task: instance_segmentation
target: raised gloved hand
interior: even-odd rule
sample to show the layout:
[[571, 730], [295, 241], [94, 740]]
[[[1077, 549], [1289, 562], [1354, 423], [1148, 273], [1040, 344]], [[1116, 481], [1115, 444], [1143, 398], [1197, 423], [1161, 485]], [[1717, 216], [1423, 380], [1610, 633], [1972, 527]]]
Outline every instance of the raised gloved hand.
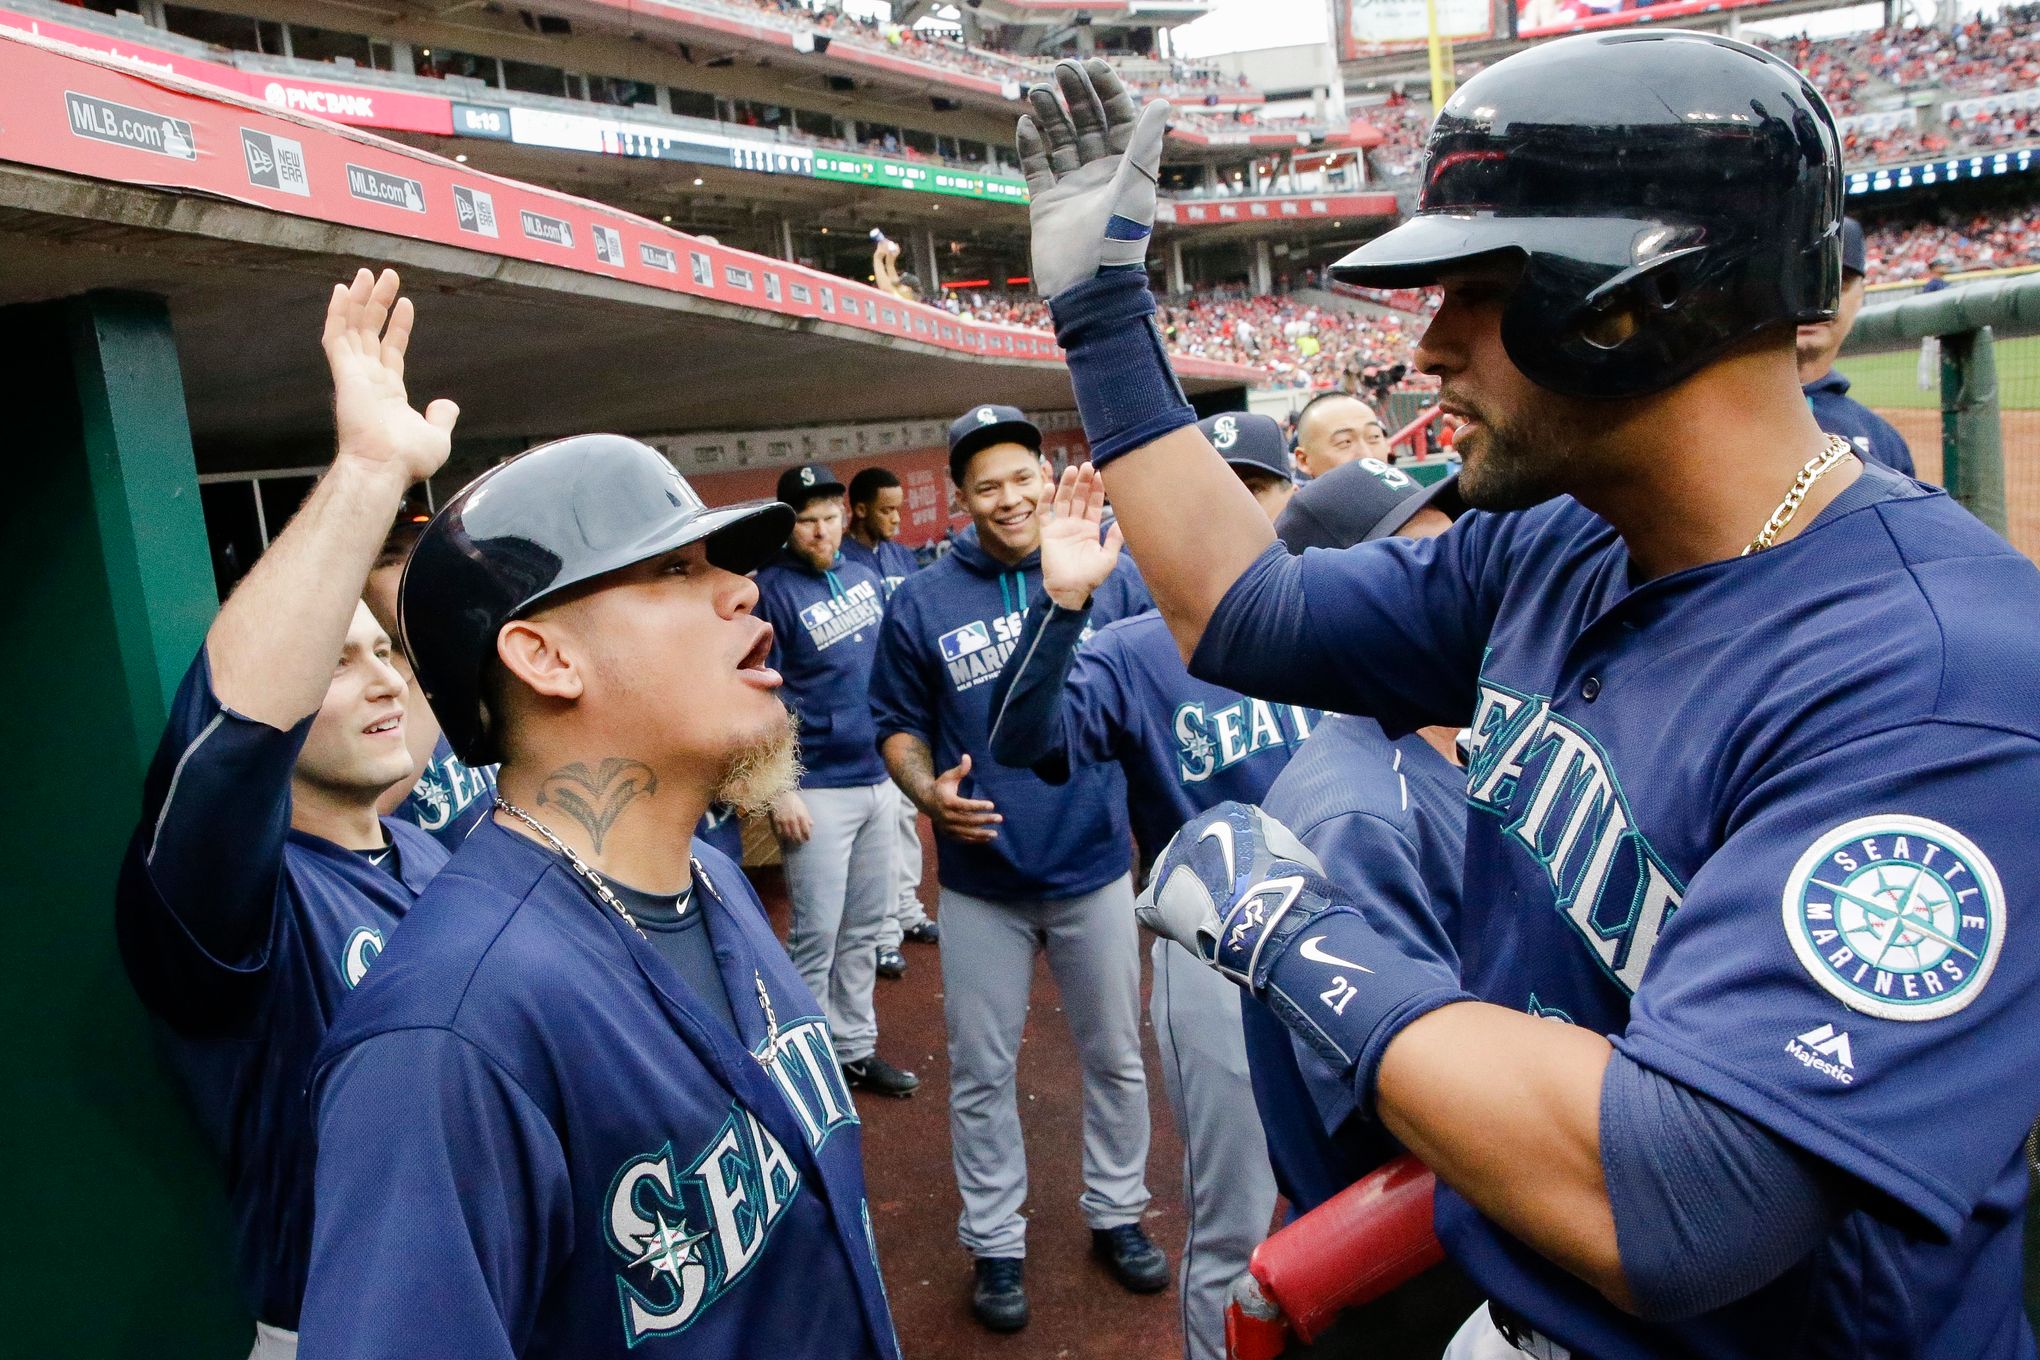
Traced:
[[1063, 98], [1044, 86], [1029, 91], [1032, 112], [1018, 120], [1017, 147], [1030, 195], [1033, 277], [1037, 292], [1048, 298], [1108, 270], [1143, 271], [1156, 208], [1159, 162], [1170, 105], [1158, 98], [1139, 109], [1119, 78], [1102, 59], [1058, 62], [1053, 75]]
[[1357, 895], [1345, 896], [1326, 878], [1317, 859], [1287, 827], [1251, 805], [1228, 801], [1187, 822], [1161, 854], [1135, 908], [1142, 924], [1178, 943], [1268, 1004], [1292, 1031], [1342, 1074], [1350, 1075], [1363, 1109], [1371, 1108], [1375, 1073], [1388, 1042], [1408, 1023], [1442, 1005], [1469, 999], [1447, 959], [1408, 955], [1369, 921]]

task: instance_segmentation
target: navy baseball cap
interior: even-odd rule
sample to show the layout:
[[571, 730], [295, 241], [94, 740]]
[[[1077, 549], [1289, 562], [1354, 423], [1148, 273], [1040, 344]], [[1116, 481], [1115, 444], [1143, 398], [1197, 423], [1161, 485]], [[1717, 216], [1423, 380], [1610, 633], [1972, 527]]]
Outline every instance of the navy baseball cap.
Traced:
[[1850, 217], [1844, 217], [1842, 225], [1842, 268], [1845, 276], [1849, 274], [1862, 275], [1867, 274], [1867, 263], [1864, 233], [1860, 222]]
[[824, 463], [808, 463], [789, 468], [779, 476], [775, 497], [798, 510], [809, 501], [828, 495], [842, 496], [846, 488]]
[[1198, 421], [1198, 428], [1229, 465], [1242, 474], [1260, 472], [1293, 481], [1294, 475], [1286, 440], [1279, 422], [1267, 416], [1249, 412], [1227, 412]]
[[989, 404], [974, 407], [951, 423], [948, 431], [949, 465], [953, 482], [960, 486], [969, 460], [977, 451], [994, 444], [1009, 442], [1020, 444], [1038, 453], [1042, 446], [1042, 433], [1017, 407]]
[[1424, 507], [1435, 507], [1455, 519], [1465, 508], [1456, 490], [1456, 474], [1426, 488], [1405, 472], [1372, 458], [1348, 462], [1303, 485], [1280, 513], [1276, 522], [1277, 535], [1293, 555], [1312, 547], [1339, 548], [1392, 535]]

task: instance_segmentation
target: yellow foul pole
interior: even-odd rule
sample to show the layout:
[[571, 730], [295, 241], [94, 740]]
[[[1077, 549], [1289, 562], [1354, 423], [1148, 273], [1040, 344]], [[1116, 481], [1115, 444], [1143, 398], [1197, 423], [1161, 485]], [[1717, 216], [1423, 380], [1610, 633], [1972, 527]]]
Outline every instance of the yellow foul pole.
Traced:
[[1433, 109], [1441, 108], [1456, 87], [1450, 39], [1440, 35], [1437, 10], [1438, 0], [1425, 0], [1428, 38], [1429, 66]]

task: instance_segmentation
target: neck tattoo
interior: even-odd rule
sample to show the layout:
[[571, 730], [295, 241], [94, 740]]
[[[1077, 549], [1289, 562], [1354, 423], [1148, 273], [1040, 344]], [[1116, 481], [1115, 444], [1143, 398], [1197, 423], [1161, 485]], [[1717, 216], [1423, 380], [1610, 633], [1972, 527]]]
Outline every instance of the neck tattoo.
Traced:
[[593, 767], [584, 762], [575, 762], [554, 770], [540, 785], [536, 803], [541, 807], [556, 807], [584, 827], [597, 854], [601, 854], [607, 833], [626, 808], [639, 798], [656, 796], [659, 782], [654, 771], [643, 762], [623, 757], [607, 757]]

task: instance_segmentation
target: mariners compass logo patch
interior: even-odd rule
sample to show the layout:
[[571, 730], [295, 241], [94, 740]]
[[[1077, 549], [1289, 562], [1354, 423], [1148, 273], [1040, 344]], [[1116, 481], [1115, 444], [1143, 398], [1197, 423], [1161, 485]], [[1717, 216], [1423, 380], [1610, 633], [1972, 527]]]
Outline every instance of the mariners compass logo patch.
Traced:
[[1926, 1020], [1953, 1014], [1969, 1004], [1989, 979], [2003, 941], [2005, 918], [2003, 888], [1991, 862], [1972, 842], [1942, 823], [1892, 813], [1852, 820], [1819, 836], [1793, 866], [1782, 899], [1784, 925], [1799, 961], [1822, 987], [1853, 1010], [1887, 1019]]

